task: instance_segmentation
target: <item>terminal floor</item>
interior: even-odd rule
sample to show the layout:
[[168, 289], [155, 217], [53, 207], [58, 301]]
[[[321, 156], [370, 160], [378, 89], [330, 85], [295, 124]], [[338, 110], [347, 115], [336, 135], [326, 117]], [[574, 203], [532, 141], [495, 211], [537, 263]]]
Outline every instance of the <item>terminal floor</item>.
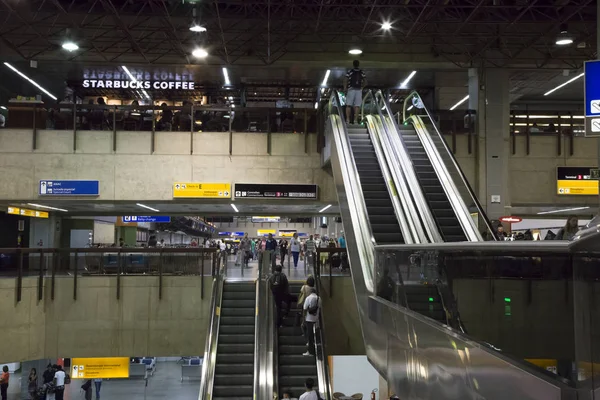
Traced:
[[[149, 377], [147, 389], [143, 378], [122, 379], [113, 379], [102, 382], [101, 393], [101, 399], [114, 400], [128, 400], [133, 399], [156, 400], [160, 399], [181, 400], [197, 399], [199, 395], [200, 380], [184, 378], [183, 382], [180, 381], [181, 371], [181, 364], [174, 362], [158, 362], [154, 375]], [[81, 386], [85, 381], [74, 379], [65, 392], [64, 400], [80, 400], [84, 398]], [[14, 373], [11, 378], [8, 393], [8, 400], [19, 400], [27, 397], [21, 397], [19, 380], [21, 373]], [[94, 391], [93, 399], [96, 399]]]
[[[249, 262], [248, 267], [241, 268], [241, 266], [235, 264], [236, 259], [235, 256], [229, 256], [228, 259], [227, 272], [226, 274], [228, 279], [235, 280], [253, 280], [257, 278], [258, 274], [258, 261], [253, 260]], [[283, 271], [290, 281], [303, 281], [310, 275], [314, 275], [314, 268], [311, 266], [305, 266], [305, 261], [300, 259], [296, 268], [293, 266], [293, 262], [288, 263], [288, 258], [286, 258], [283, 265]], [[338, 276], [348, 274], [343, 274], [336, 270], [332, 275]], [[280, 264], [279, 258], [276, 264]]]

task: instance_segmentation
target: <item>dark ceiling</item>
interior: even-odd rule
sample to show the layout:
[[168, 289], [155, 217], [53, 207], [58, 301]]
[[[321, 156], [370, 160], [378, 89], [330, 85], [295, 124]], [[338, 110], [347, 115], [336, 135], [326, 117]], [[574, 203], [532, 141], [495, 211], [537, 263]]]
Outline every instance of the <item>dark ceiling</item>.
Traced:
[[[502, 66], [579, 68], [584, 60], [594, 58], [596, 47], [596, 2], [590, 0], [254, 0], [0, 0], [2, 54], [22, 59], [74, 60], [89, 63], [191, 64], [196, 62], [190, 54], [196, 46], [204, 46], [211, 55], [200, 63], [237, 65], [311, 64], [345, 62], [351, 59], [347, 52], [352, 47], [361, 47], [365, 62], [389, 65], [435, 63], [462, 66]], [[554, 40], [565, 22], [575, 39], [574, 46], [557, 47]], [[189, 32], [194, 7], [201, 24], [208, 29], [205, 33]], [[60, 47], [67, 37], [75, 38], [81, 49], [70, 54]], [[388, 33], [380, 29], [383, 21], [390, 21], [394, 26]]]

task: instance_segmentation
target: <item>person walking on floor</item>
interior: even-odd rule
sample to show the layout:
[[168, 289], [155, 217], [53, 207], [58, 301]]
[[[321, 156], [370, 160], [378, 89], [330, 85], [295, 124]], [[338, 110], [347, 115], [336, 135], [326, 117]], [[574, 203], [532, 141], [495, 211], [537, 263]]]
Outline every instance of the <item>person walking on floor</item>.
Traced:
[[100, 393], [102, 382], [103, 380], [100, 378], [95, 378], [94, 381], [96, 396], [96, 400], [99, 400], [100, 398]]
[[[270, 277], [269, 282], [275, 301], [277, 313], [277, 326], [281, 328], [283, 320], [287, 315], [290, 309], [291, 301], [291, 295], [289, 289], [289, 283], [286, 275], [282, 271], [282, 266], [278, 264], [275, 268], [275, 273]], [[282, 303], [286, 306], [285, 310], [282, 309]]]
[[281, 264], [283, 267], [285, 259], [288, 251], [288, 244], [286, 240], [285, 239], [281, 239], [279, 246], [280, 246], [281, 260]]
[[36, 399], [36, 395], [38, 384], [38, 380], [36, 368], [31, 368], [30, 373], [28, 379], [28, 391], [31, 399], [34, 400]]
[[265, 261], [270, 263], [271, 267], [271, 272], [275, 272], [276, 259], [276, 255], [275, 253], [277, 249], [277, 241], [273, 237], [273, 235], [269, 232], [265, 245], [265, 254], [263, 255], [263, 259], [266, 257]]
[[315, 356], [315, 342], [314, 329], [319, 319], [319, 313], [321, 306], [321, 300], [317, 294], [315, 288], [310, 287], [306, 290], [309, 294], [304, 301], [303, 309], [306, 313], [303, 325], [303, 329], [307, 342], [307, 351], [302, 355], [307, 356]]
[[0, 375], [0, 391], [1, 399], [3, 400], [7, 400], [7, 391], [9, 384], [10, 375], [8, 366], [4, 365], [2, 369], [2, 373]]
[[241, 241], [240, 240], [239, 250], [242, 267], [248, 267], [248, 265], [250, 257], [250, 249], [251, 245], [250, 240], [247, 233], [245, 233], [245, 234]]
[[66, 373], [63, 370], [61, 365], [57, 365], [56, 368], [57, 370], [54, 376], [55, 394], [55, 400], [64, 400], [65, 382]]
[[298, 264], [299, 257], [300, 251], [300, 242], [298, 239], [298, 235], [296, 231], [293, 235], [292, 239], [290, 241], [290, 251], [292, 255], [294, 264], [294, 268], [297, 268]]
[[[315, 275], [316, 273], [316, 243], [313, 238], [313, 235], [310, 235], [308, 240], [306, 242], [306, 254], [305, 261], [308, 265], [312, 264], [312, 266], [315, 270]], [[308, 263], [310, 259], [310, 264], [308, 264]]]
[[92, 400], [92, 396], [93, 392], [92, 387], [92, 381], [91, 379], [87, 379], [81, 387], [84, 393], [84, 396], [85, 400]]

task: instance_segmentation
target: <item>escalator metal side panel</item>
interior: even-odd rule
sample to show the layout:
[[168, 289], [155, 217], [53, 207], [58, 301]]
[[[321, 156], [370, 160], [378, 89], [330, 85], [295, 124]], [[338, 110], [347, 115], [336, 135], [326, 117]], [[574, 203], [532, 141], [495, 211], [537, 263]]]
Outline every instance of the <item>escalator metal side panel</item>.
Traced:
[[[387, 155], [391, 151], [384, 147], [387, 145], [382, 140], [381, 126], [379, 125], [379, 121], [371, 116], [367, 116], [368, 131], [383, 175], [390, 198], [394, 207], [394, 213], [398, 221], [405, 243], [415, 243], [414, 235], [415, 237], [414, 227], [410, 226], [412, 220], [410, 211], [406, 204], [411, 201], [404, 198], [408, 192], [403, 184], [399, 186], [395, 183], [399, 178], [392, 174], [389, 164]], [[420, 241], [415, 242], [420, 244]]]
[[[330, 378], [332, 378], [330, 374], [329, 366], [326, 349], [323, 315], [322, 312], [319, 312], [319, 320], [318, 327], [314, 325], [315, 333], [315, 338], [317, 353], [316, 359], [319, 383], [319, 392], [323, 394], [325, 400], [334, 400], [332, 386]], [[317, 288], [319, 297], [322, 299], [321, 294], [322, 292], [320, 279], [317, 279]]]
[[254, 399], [265, 399], [272, 398], [275, 389], [273, 377], [274, 371], [274, 361], [273, 350], [274, 342], [272, 339], [273, 323], [273, 308], [274, 304], [267, 280], [257, 279], [256, 284], [255, 328], [254, 370]]
[[341, 146], [344, 132], [344, 128], [339, 117], [331, 114], [328, 129], [332, 129], [333, 137], [331, 155], [331, 165], [347, 243], [349, 262], [352, 271], [351, 275], [355, 292], [363, 339], [368, 359], [380, 374], [385, 377], [387, 372], [386, 355], [387, 349], [386, 344], [386, 333], [382, 329], [378, 329], [375, 323], [368, 318], [368, 298], [375, 291], [374, 278], [374, 247], [371, 243], [363, 243], [361, 231], [365, 222], [357, 215], [359, 211], [354, 204], [353, 196], [362, 196], [362, 191], [355, 193], [349, 182], [352, 171], [347, 171], [346, 162], [354, 163], [354, 159], [348, 159]]
[[421, 118], [417, 116], [413, 116], [409, 119], [415, 127], [418, 136], [439, 179], [457, 218], [461, 225], [466, 236], [469, 241], [481, 241], [483, 240], [467, 207], [460, 195], [457, 188], [439, 154]]
[[199, 394], [199, 400], [206, 400], [214, 398], [212, 394], [214, 381], [216, 362], [216, 357], [218, 342], [218, 338], [220, 319], [220, 310], [222, 303], [222, 299], [224, 280], [223, 275], [219, 275], [213, 279], [213, 288], [211, 294], [211, 304], [210, 306], [211, 318], [207, 335], [202, 370], [202, 379]]
[[523, 366], [518, 366], [503, 356], [419, 314], [377, 297], [370, 297], [368, 301], [369, 317], [379, 330], [385, 331], [385, 342], [376, 347], [387, 347], [384, 369], [388, 385], [401, 399], [415, 400], [425, 398], [452, 400], [472, 399], [501, 400], [511, 399], [528, 400], [571, 400], [577, 398], [576, 389], [555, 381]]

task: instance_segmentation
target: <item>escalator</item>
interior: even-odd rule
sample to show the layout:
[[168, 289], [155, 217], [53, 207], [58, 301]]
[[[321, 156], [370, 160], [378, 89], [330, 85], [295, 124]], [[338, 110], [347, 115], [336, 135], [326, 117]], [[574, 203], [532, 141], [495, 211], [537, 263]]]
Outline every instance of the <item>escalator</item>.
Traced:
[[439, 231], [445, 242], [467, 241], [467, 238], [436, 172], [427, 154], [423, 145], [414, 128], [406, 126], [400, 126], [399, 133], [401, 136], [414, 167], [418, 180], [425, 198], [437, 225]]
[[378, 160], [372, 140], [366, 127], [352, 127], [348, 129], [348, 136], [357, 169], [367, 211], [374, 239], [377, 244], [404, 244], [403, 236], [394, 211], [394, 206]]
[[214, 368], [214, 381], [212, 391], [212, 400], [252, 400], [254, 396], [255, 356], [255, 319], [256, 297], [256, 286], [254, 282], [224, 282], [223, 287], [217, 343], [216, 362]]

